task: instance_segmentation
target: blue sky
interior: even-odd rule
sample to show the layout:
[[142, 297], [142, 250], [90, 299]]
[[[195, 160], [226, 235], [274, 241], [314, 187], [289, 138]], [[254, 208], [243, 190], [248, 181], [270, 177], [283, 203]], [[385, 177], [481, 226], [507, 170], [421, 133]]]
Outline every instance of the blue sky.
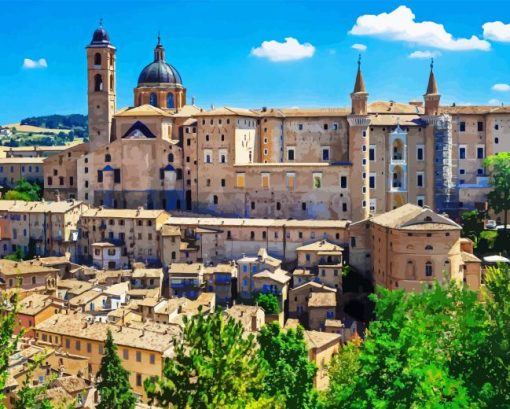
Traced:
[[220, 0], [112, 1], [36, 1], [0, 1], [2, 20], [0, 27], [2, 58], [0, 66], [0, 124], [15, 122], [24, 117], [56, 113], [86, 113], [86, 73], [85, 48], [101, 17], [117, 52], [117, 107], [132, 105], [134, 87], [140, 70], [151, 61], [158, 29], [167, 52], [167, 60], [178, 69], [188, 90], [189, 101], [195, 95], [197, 104], [204, 107], [227, 105], [256, 108], [262, 106], [299, 107], [322, 106], [333, 107], [348, 106], [354, 80], [358, 50], [351, 48], [355, 43], [365, 46], [362, 57], [365, 82], [372, 101], [379, 99], [406, 101], [422, 97], [427, 82], [429, 58], [409, 58], [413, 52], [415, 56], [435, 55], [435, 70], [443, 103], [471, 104], [510, 103], [510, 1], [396, 1], [370, 0], [341, 1], [297, 0], [224, 1]]

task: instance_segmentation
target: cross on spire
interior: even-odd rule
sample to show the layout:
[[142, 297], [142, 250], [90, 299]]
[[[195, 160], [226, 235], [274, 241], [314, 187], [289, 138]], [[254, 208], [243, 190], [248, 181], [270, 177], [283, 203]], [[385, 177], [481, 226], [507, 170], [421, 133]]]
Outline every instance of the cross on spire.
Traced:
[[431, 71], [433, 71], [434, 63], [434, 59], [432, 56], [430, 66]]
[[103, 18], [100, 18], [99, 22], [99, 26], [102, 27], [103, 25]]
[[361, 63], [361, 52], [358, 56], [358, 63], [357, 61], [358, 65], [358, 70], [360, 69]]
[[161, 41], [160, 32], [158, 29], [158, 34], [157, 38], [158, 40], [157, 44], [160, 45], [161, 45]]

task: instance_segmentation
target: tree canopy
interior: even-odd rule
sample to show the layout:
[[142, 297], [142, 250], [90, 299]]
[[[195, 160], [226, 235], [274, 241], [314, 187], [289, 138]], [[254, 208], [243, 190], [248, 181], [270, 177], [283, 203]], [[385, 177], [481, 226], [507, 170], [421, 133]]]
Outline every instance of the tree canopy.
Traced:
[[483, 304], [478, 298], [478, 294], [453, 283], [443, 286], [435, 284], [432, 289], [425, 289], [420, 293], [407, 293], [379, 288], [374, 298], [376, 319], [370, 324], [365, 341], [359, 346], [349, 345], [334, 359], [330, 369], [330, 388], [323, 396], [323, 406], [330, 408], [504, 408], [510, 407], [510, 330], [508, 326], [510, 315], [510, 273], [508, 267], [502, 267], [491, 271], [487, 277], [487, 292]]
[[217, 408], [270, 408], [274, 405], [271, 397], [263, 396], [263, 383], [266, 373], [263, 360], [259, 356], [256, 346], [256, 341], [253, 335], [245, 335], [240, 323], [231, 318], [225, 318], [221, 312], [205, 315], [201, 313], [191, 318], [184, 317], [185, 326], [182, 339], [174, 339], [174, 357], [165, 359], [163, 376], [145, 380], [144, 386], [150, 402], [165, 407], [171, 406], [179, 409], [192, 408], [196, 409]]
[[304, 338], [304, 332], [302, 327], [282, 331], [277, 321], [262, 327], [258, 339], [260, 346], [260, 355], [264, 360], [268, 369], [264, 384], [266, 393], [270, 396], [280, 396], [287, 408], [295, 408], [310, 409], [316, 406], [316, 394], [313, 387], [313, 382], [317, 369], [316, 365], [309, 361], [307, 348]]
[[5, 193], [3, 199], [8, 200], [36, 201], [40, 201], [42, 197], [41, 195], [42, 187], [37, 183], [32, 183], [24, 179], [19, 179], [16, 183], [15, 187]]
[[268, 294], [263, 293], [259, 293], [257, 297], [257, 304], [264, 310], [266, 314], [279, 314], [281, 311], [280, 302], [277, 296], [273, 294], [267, 293]]
[[131, 409], [135, 407], [137, 399], [132, 390], [129, 381], [129, 372], [122, 367], [122, 363], [117, 353], [117, 347], [114, 343], [111, 331], [108, 330], [104, 348], [104, 354], [101, 361], [101, 366], [97, 376], [99, 380], [97, 385], [97, 389], [101, 398], [100, 402], [97, 406], [98, 409]]
[[497, 154], [487, 157], [484, 162], [485, 166], [490, 168], [490, 182], [492, 189], [487, 195], [489, 206], [492, 209], [497, 213], [504, 212], [504, 220], [505, 230], [508, 223], [508, 212], [510, 209], [510, 152], [501, 152]]

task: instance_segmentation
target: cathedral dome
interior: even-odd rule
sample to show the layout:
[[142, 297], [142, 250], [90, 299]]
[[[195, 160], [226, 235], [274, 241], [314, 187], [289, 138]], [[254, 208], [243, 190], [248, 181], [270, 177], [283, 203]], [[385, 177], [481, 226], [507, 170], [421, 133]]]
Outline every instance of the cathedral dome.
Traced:
[[154, 50], [154, 61], [145, 67], [141, 72], [138, 79], [138, 85], [147, 84], [177, 84], [182, 85], [181, 77], [176, 69], [165, 61], [165, 51], [161, 43], [158, 35], [158, 43]]
[[99, 27], [94, 31], [91, 43], [91, 45], [103, 45], [110, 44], [110, 40], [108, 34], [102, 25], [102, 21]]
[[174, 67], [164, 61], [160, 60], [159, 61], [155, 61], [146, 66], [141, 72], [138, 79], [138, 85], [145, 84], [163, 83], [178, 84], [182, 85], [182, 81], [180, 75]]

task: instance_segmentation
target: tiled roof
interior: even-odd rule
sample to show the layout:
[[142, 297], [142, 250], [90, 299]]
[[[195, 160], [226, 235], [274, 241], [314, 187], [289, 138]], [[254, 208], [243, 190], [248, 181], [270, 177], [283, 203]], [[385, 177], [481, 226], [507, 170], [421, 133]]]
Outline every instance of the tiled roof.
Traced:
[[27, 202], [16, 200], [0, 200], [0, 210], [18, 213], [65, 213], [83, 204], [83, 202], [74, 200], [62, 201], [49, 201]]
[[319, 292], [312, 292], [308, 301], [308, 308], [315, 307], [335, 307], [337, 304], [336, 295], [335, 293]]
[[462, 251], [461, 254], [462, 261], [465, 263], [481, 263], [481, 260], [473, 254], [471, 253], [466, 252]]
[[173, 335], [135, 329], [127, 327], [121, 327], [100, 322], [88, 323], [84, 314], [76, 313], [74, 314], [58, 314], [44, 321], [36, 326], [36, 330], [43, 331], [63, 336], [67, 336], [98, 341], [105, 341], [106, 337], [107, 329], [111, 329], [115, 344], [125, 346], [152, 351], [160, 352], [162, 353], [170, 349], [172, 345]]
[[341, 252], [345, 249], [335, 244], [329, 242], [325, 240], [321, 240], [302, 246], [299, 247], [295, 250], [300, 251], [318, 251], [337, 252]]
[[283, 270], [278, 269], [274, 272], [269, 272], [271, 271], [265, 270], [263, 271], [253, 275], [253, 279], [258, 280], [258, 279], [263, 280], [271, 280], [279, 283], [283, 285], [287, 284], [290, 281], [291, 277], [284, 273]]
[[340, 343], [342, 338], [340, 334], [336, 334], [317, 331], [310, 331], [306, 330], [304, 334], [305, 341], [309, 349], [316, 348], [321, 348], [327, 346], [331, 344], [335, 344]]
[[0, 261], [0, 274], [3, 274], [7, 276], [14, 276], [28, 274], [56, 274], [58, 271], [58, 269], [47, 267], [42, 266], [40, 263], [36, 263], [31, 261], [22, 261], [20, 262], [2, 259]]
[[140, 117], [155, 116], [172, 117], [171, 113], [165, 111], [161, 109], [148, 104], [147, 104], [136, 107], [131, 107], [120, 110], [114, 115], [117, 117]]
[[262, 219], [232, 218], [198, 217], [176, 217], [172, 216], [166, 221], [165, 225], [180, 226], [206, 226], [223, 227], [230, 226], [235, 227], [239, 226], [256, 227], [280, 228], [284, 226], [289, 227], [315, 228], [319, 229], [324, 228], [335, 228], [346, 229], [350, 222], [343, 220], [313, 220], [309, 219], [305, 220], [287, 219]]
[[163, 214], [169, 214], [162, 210], [133, 209], [119, 209], [97, 208], [89, 209], [83, 213], [82, 217], [101, 218], [133, 218], [154, 219], [158, 217]]

